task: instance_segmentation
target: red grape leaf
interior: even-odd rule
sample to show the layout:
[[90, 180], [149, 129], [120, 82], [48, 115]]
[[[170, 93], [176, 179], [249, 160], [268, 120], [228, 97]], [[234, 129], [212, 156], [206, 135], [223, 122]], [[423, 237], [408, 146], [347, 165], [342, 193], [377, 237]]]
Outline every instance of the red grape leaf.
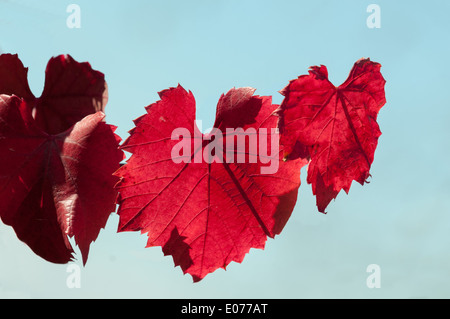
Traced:
[[[147, 113], [134, 121], [136, 127], [130, 131], [130, 137], [122, 144], [123, 149], [132, 153], [130, 160], [115, 173], [122, 179], [117, 186], [119, 193], [119, 231], [140, 231], [148, 235], [148, 246], [161, 246], [165, 255], [172, 255], [175, 265], [181, 266], [183, 272], [191, 274], [195, 282], [221, 267], [225, 268], [232, 261], [241, 262], [250, 248], [263, 248], [268, 237], [273, 237], [281, 232], [289, 217], [296, 202], [298, 189], [300, 185], [299, 170], [305, 162], [300, 160], [287, 162], [282, 161], [282, 151], [270, 153], [272, 142], [268, 133], [264, 135], [261, 129], [277, 128], [277, 117], [271, 113], [278, 107], [272, 104], [269, 97], [253, 96], [254, 89], [248, 88], [233, 89], [219, 99], [214, 129], [210, 133], [202, 135], [194, 122], [195, 118], [195, 101], [192, 93], [179, 86], [159, 93], [161, 100], [147, 107]], [[231, 148], [224, 142], [227, 136], [237, 137], [230, 132], [226, 133], [226, 129], [241, 127], [246, 133], [252, 127], [261, 139], [267, 139], [270, 160], [278, 165], [278, 170], [272, 174], [261, 174], [261, 168], [266, 165], [259, 156], [256, 163], [250, 163], [250, 156], [255, 155], [249, 141], [244, 148], [239, 148], [239, 143]], [[171, 155], [175, 145], [181, 142], [179, 138], [172, 139], [172, 131], [184, 127], [186, 144], [192, 153], [180, 152], [178, 158]], [[211, 144], [224, 146], [222, 162], [211, 162], [219, 158], [219, 148], [212, 149]], [[207, 149], [211, 156], [210, 161], [200, 159]], [[238, 160], [238, 154], [248, 156], [244, 164]], [[223, 133], [222, 139], [217, 135], [218, 129]], [[174, 159], [181, 161], [177, 164]]]
[[35, 98], [29, 87], [27, 77], [28, 69], [24, 67], [17, 55], [5, 54], [0, 54], [0, 94], [12, 95], [16, 95], [28, 101], [34, 102]]
[[27, 244], [36, 254], [49, 261], [56, 263], [65, 263], [71, 260], [73, 250], [66, 236], [74, 237], [81, 251], [84, 263], [86, 263], [90, 244], [96, 239], [100, 231], [105, 225], [110, 213], [114, 211], [117, 193], [113, 186], [118, 182], [118, 178], [112, 175], [123, 158], [123, 152], [118, 149], [119, 137], [113, 133], [115, 128], [103, 122], [104, 114], [100, 112], [87, 116], [68, 130], [58, 135], [50, 135], [44, 132], [36, 125], [26, 104], [16, 96], [0, 95], [0, 187], [0, 216], [4, 223], [13, 227], [18, 237]]
[[63, 55], [51, 59], [47, 65], [44, 92], [40, 98], [35, 98], [28, 86], [27, 71], [16, 55], [4, 54], [0, 56], [0, 92], [9, 95], [1, 95], [0, 103], [0, 216], [4, 223], [13, 227], [19, 239], [25, 242], [36, 254], [49, 261], [57, 263], [66, 263], [72, 259], [73, 250], [67, 236], [73, 237], [81, 252], [84, 264], [86, 263], [90, 244], [97, 238], [100, 229], [104, 227], [109, 214], [114, 211], [117, 192], [114, 188], [119, 179], [111, 174], [119, 168], [124, 153], [117, 148], [121, 138], [114, 134], [115, 128], [103, 122], [103, 110], [107, 100], [106, 82], [102, 73], [92, 70], [88, 63], [78, 63], [69, 56]]
[[50, 134], [57, 134], [63, 132], [88, 115], [99, 111], [103, 112], [108, 99], [107, 85], [101, 72], [92, 69], [88, 62], [79, 63], [69, 55], [60, 55], [49, 60], [46, 70], [46, 77], [42, 94], [38, 99], [34, 96], [29, 87], [27, 79], [27, 73], [28, 69], [24, 67], [17, 55], [3, 54], [0, 57], [0, 94], [17, 95], [26, 101], [29, 108], [33, 110], [34, 117], [39, 126], [46, 132]]
[[328, 74], [325, 66], [319, 66], [311, 67], [308, 75], [303, 75], [292, 81], [281, 92], [285, 97], [278, 111], [280, 118], [279, 125], [282, 145], [285, 145], [285, 157], [294, 158], [298, 156], [298, 149], [303, 151], [301, 157], [310, 159], [307, 178], [307, 182], [311, 184], [315, 195], [319, 211], [324, 213], [326, 208], [332, 199], [336, 198], [341, 189], [348, 193], [353, 179], [362, 185], [370, 175], [369, 171], [374, 158], [374, 153], [381, 133], [376, 121], [379, 110], [386, 103], [384, 89], [385, 81], [380, 72], [381, 65], [366, 59], [362, 59], [356, 62], [347, 79], [341, 86], [335, 87], [328, 79]]

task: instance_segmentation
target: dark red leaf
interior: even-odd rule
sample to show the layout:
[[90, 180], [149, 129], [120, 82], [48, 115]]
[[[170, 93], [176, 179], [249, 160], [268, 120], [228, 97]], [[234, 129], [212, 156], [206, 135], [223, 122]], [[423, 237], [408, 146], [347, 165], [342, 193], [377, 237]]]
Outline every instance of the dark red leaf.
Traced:
[[61, 55], [50, 59], [47, 65], [45, 83], [43, 92], [36, 105], [36, 120], [41, 127], [47, 132], [51, 134], [56, 134], [65, 131], [88, 115], [100, 111], [104, 112], [108, 97], [107, 86], [102, 73], [98, 71], [93, 70], [88, 62], [80, 63], [76, 61], [69, 55]]
[[0, 216], [4, 223], [13, 227], [18, 237], [32, 248], [34, 252], [46, 260], [57, 263], [65, 263], [71, 260], [73, 251], [67, 237], [74, 237], [86, 264], [90, 243], [97, 239], [100, 229], [104, 227], [111, 212], [115, 211], [115, 201], [117, 194], [113, 186], [119, 179], [113, 175], [124, 155], [118, 148], [120, 140], [114, 133], [115, 128], [103, 122], [104, 114], [100, 112], [87, 116], [68, 130], [58, 135], [51, 135], [44, 132], [37, 126], [25, 102], [15, 96], [0, 95], [0, 181]]
[[301, 157], [310, 159], [308, 170], [307, 182], [311, 184], [316, 198], [319, 211], [324, 212], [330, 201], [335, 198], [342, 188], [348, 193], [353, 179], [363, 185], [369, 175], [369, 171], [374, 158], [374, 153], [381, 133], [376, 120], [379, 111], [386, 101], [384, 89], [385, 81], [380, 72], [381, 65], [366, 59], [362, 59], [356, 62], [347, 80], [340, 87], [335, 87], [328, 79], [328, 74], [325, 66], [311, 67], [308, 75], [304, 75], [292, 81], [281, 92], [285, 97], [278, 111], [280, 118], [279, 124], [282, 142], [285, 146], [285, 156], [289, 158]]
[[[287, 162], [282, 161], [282, 151], [271, 153], [272, 140], [269, 133], [263, 134], [261, 129], [277, 128], [277, 117], [271, 113], [278, 107], [271, 104], [271, 98], [254, 96], [254, 89], [249, 88], [233, 89], [221, 97], [218, 103], [215, 127], [209, 134], [201, 134], [195, 123], [195, 100], [191, 93], [179, 86], [160, 92], [161, 100], [147, 107], [147, 113], [135, 121], [136, 126], [121, 148], [132, 153], [131, 159], [115, 174], [122, 178], [117, 187], [119, 191], [119, 231], [140, 231], [148, 234], [148, 246], [161, 246], [165, 255], [172, 255], [176, 266], [180, 265], [183, 271], [192, 275], [195, 282], [218, 268], [224, 268], [232, 261], [241, 262], [250, 248], [263, 248], [268, 236], [273, 237], [281, 232], [295, 205], [300, 181], [299, 170], [305, 162], [300, 160]], [[237, 137], [226, 129], [241, 127], [246, 133], [252, 127], [258, 134], [258, 140], [266, 139], [269, 150], [264, 160], [257, 156], [257, 162], [250, 164], [250, 157], [263, 154], [260, 147], [255, 154], [250, 142], [244, 143], [246, 148], [238, 149], [239, 143], [231, 148], [225, 142], [227, 136]], [[172, 131], [183, 127], [190, 137], [184, 140], [192, 153], [179, 152], [179, 157], [173, 157], [172, 152], [175, 146], [182, 142], [177, 137], [172, 141]], [[269, 159], [278, 166], [278, 170], [266, 174], [261, 171]], [[217, 162], [206, 161], [202, 156], [207, 150]], [[218, 145], [222, 145], [224, 157], [220, 162], [220, 154]], [[238, 155], [248, 156], [244, 163], [238, 161]], [[223, 134], [221, 139], [218, 133], [219, 129]]]
[[12, 226], [18, 237], [30, 246], [39, 256], [56, 263], [66, 263], [72, 258], [73, 250], [66, 236], [73, 237], [80, 248], [84, 264], [87, 259], [90, 243], [96, 239], [100, 230], [105, 224], [109, 214], [115, 210], [115, 199], [117, 192], [112, 188], [119, 178], [112, 176], [123, 157], [123, 153], [118, 148], [119, 139], [114, 133], [115, 128], [105, 124], [103, 111], [107, 100], [107, 86], [102, 73], [92, 69], [89, 63], [79, 63], [66, 54], [51, 59], [47, 65], [45, 84], [41, 97], [37, 98], [32, 94], [27, 81], [27, 70], [16, 55], [4, 54], [0, 56], [0, 94], [8, 94], [2, 96], [0, 108], [0, 151], [2, 155], [0, 162], [0, 215], [5, 224]]
[[12, 95], [16, 95], [32, 103], [34, 102], [35, 98], [29, 87], [28, 82], [27, 76], [28, 72], [28, 68], [25, 68], [20, 60], [17, 55], [5, 54], [0, 54], [0, 94]]
[[57, 134], [63, 132], [88, 115], [100, 111], [104, 111], [108, 96], [106, 82], [102, 73], [91, 68], [90, 64], [86, 62], [80, 63], [76, 61], [69, 55], [61, 55], [51, 58], [47, 65], [44, 89], [40, 97], [36, 98], [30, 90], [27, 79], [27, 70], [19, 59], [17, 55], [3, 54], [0, 57], [0, 94], [17, 95], [26, 101], [29, 108], [33, 110], [34, 117], [39, 126], [46, 132], [50, 134]]

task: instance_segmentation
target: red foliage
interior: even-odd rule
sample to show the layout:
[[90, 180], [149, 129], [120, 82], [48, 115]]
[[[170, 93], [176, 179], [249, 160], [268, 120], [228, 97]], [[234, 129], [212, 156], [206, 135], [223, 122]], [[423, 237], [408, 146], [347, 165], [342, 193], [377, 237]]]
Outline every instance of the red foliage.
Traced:
[[384, 89], [385, 81], [380, 72], [381, 65], [366, 59], [362, 59], [356, 62], [347, 79], [341, 86], [335, 87], [328, 79], [328, 74], [325, 66], [311, 67], [308, 75], [303, 75], [292, 81], [281, 92], [285, 97], [278, 111], [280, 118], [279, 124], [282, 143], [286, 146], [285, 157], [290, 158], [301, 157], [310, 159], [307, 178], [307, 182], [311, 184], [316, 198], [319, 211], [324, 212], [329, 202], [337, 196], [341, 189], [348, 193], [353, 179], [362, 185], [369, 176], [369, 171], [374, 158], [374, 153], [377, 146], [378, 139], [381, 134], [376, 120], [379, 111], [386, 101]]
[[105, 124], [103, 112], [107, 97], [104, 75], [91, 69], [89, 63], [78, 63], [69, 56], [60, 56], [51, 59], [47, 67], [45, 86], [42, 96], [37, 99], [30, 91], [27, 80], [27, 71], [16, 55], [5, 54], [0, 56], [0, 95], [0, 117], [0, 217], [4, 223], [13, 227], [19, 239], [25, 242], [37, 254], [50, 262], [65, 263], [72, 259], [73, 250], [67, 236], [74, 237], [86, 264], [90, 244], [96, 239], [111, 212], [115, 211], [115, 201], [117, 194], [113, 187], [118, 180], [112, 173], [119, 168], [124, 153], [117, 148], [121, 138], [114, 134], [115, 127]]
[[19, 238], [41, 257], [56, 264], [71, 261], [74, 252], [68, 238], [73, 236], [86, 264], [90, 245], [97, 237], [117, 203], [120, 217], [118, 231], [140, 231], [148, 236], [147, 246], [161, 246], [164, 255], [172, 255], [174, 262], [197, 281], [219, 268], [226, 268], [231, 261], [241, 262], [252, 247], [263, 249], [268, 237], [272, 238], [281, 233], [295, 206], [300, 184], [300, 168], [309, 163], [307, 180], [312, 186], [319, 211], [323, 212], [342, 189], [348, 193], [353, 180], [363, 184], [369, 176], [380, 132], [377, 122], [378, 113], [385, 103], [384, 79], [380, 72], [381, 65], [364, 58], [356, 62], [347, 80], [337, 88], [329, 81], [326, 66], [311, 67], [309, 73], [291, 81], [281, 92], [285, 98], [280, 106], [272, 104], [270, 97], [256, 96], [252, 88], [233, 89], [221, 96], [217, 105], [214, 127], [210, 133], [202, 133], [195, 123], [195, 101], [193, 95], [180, 86], [159, 92], [160, 100], [146, 107], [147, 113], [134, 121], [135, 126], [121, 148], [132, 153], [126, 165], [119, 168], [124, 155], [118, 147], [120, 139], [114, 132], [116, 128], [104, 122], [104, 111], [108, 96], [104, 75], [92, 69], [89, 63], [79, 63], [66, 54], [53, 58], [48, 63], [43, 94], [36, 98], [29, 88], [26, 69], [16, 55], [0, 54], [0, 198], [0, 217], [5, 224], [12, 226]]
[[[214, 130], [208, 134], [202, 134], [195, 124], [195, 101], [193, 95], [180, 86], [160, 92], [161, 100], [147, 107], [147, 114], [134, 121], [136, 125], [121, 148], [132, 153], [131, 159], [117, 173], [122, 179], [118, 185], [120, 222], [119, 231], [140, 231], [148, 234], [148, 246], [162, 246], [164, 254], [173, 256], [174, 262], [197, 281], [220, 267], [224, 268], [232, 261], [241, 262], [250, 248], [263, 248], [267, 239], [280, 233], [289, 218], [297, 199], [297, 192], [300, 185], [300, 168], [305, 162], [301, 160], [282, 162], [282, 150], [270, 156], [279, 165], [278, 170], [272, 174], [262, 174], [261, 169], [264, 165], [261, 160], [240, 162], [234, 159], [238, 157], [237, 147], [232, 150], [224, 146], [224, 160], [215, 162], [201, 160], [201, 155], [210, 150], [211, 145], [225, 145], [226, 128], [258, 129], [265, 128], [275, 128], [278, 120], [273, 113], [277, 106], [272, 104], [269, 97], [253, 96], [254, 89], [248, 88], [232, 89], [218, 101]], [[176, 164], [171, 153], [179, 139], [172, 140], [172, 132], [178, 128], [185, 128], [188, 133], [187, 145], [192, 147], [193, 153], [179, 155], [185, 160]], [[253, 156], [249, 142], [245, 149], [246, 156]], [[223, 136], [214, 135], [218, 129], [223, 132]], [[267, 135], [259, 134], [259, 138], [267, 139]], [[219, 156], [217, 152], [211, 156]]]

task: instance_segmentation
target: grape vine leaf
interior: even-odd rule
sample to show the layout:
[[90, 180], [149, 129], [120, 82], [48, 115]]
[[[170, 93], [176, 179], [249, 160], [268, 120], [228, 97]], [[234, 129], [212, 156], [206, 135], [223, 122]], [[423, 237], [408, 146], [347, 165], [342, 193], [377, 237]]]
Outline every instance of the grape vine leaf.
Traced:
[[15, 95], [24, 99], [34, 115], [33, 116], [38, 125], [49, 134], [58, 134], [68, 129], [86, 116], [99, 111], [104, 111], [108, 98], [107, 84], [102, 73], [93, 69], [88, 62], [77, 62], [69, 55], [61, 55], [51, 58], [46, 66], [44, 88], [40, 97], [35, 97], [29, 87], [27, 78], [28, 68], [24, 67], [17, 54], [1, 54], [0, 59], [0, 94]]
[[318, 210], [323, 213], [330, 202], [335, 199], [342, 188], [348, 194], [353, 179], [363, 185], [370, 175], [369, 171], [374, 159], [374, 155], [381, 133], [377, 121], [377, 117], [380, 110], [386, 103], [384, 87], [386, 82], [380, 71], [381, 64], [362, 58], [355, 63], [346, 81], [337, 88], [329, 81], [327, 68], [323, 65], [311, 67], [308, 75], [303, 75], [292, 81], [279, 93], [285, 96], [277, 112], [280, 118], [279, 124], [281, 143], [285, 145], [285, 151], [284, 155], [286, 159], [300, 157], [310, 160], [307, 176], [307, 182], [312, 185], [312, 189], [316, 199]]
[[[273, 113], [278, 106], [272, 104], [270, 97], [255, 96], [252, 88], [231, 89], [227, 94], [221, 96], [217, 106], [216, 118], [213, 130], [209, 133], [202, 134], [195, 123], [195, 100], [192, 94], [180, 86], [159, 92], [161, 100], [146, 107], [147, 113], [137, 119], [128, 139], [122, 144], [122, 149], [133, 154], [115, 174], [122, 179], [117, 186], [120, 222], [118, 231], [140, 231], [148, 236], [147, 247], [161, 246], [164, 255], [172, 255], [175, 265], [181, 267], [184, 273], [190, 273], [195, 283], [220, 267], [225, 268], [232, 261], [240, 263], [251, 248], [264, 248], [268, 236], [273, 237], [281, 232], [291, 214], [297, 199], [297, 194], [300, 183], [300, 169], [306, 162], [302, 160], [283, 162], [281, 146], [275, 153], [267, 152], [271, 160], [275, 161], [279, 169], [270, 174], [262, 174], [261, 170], [268, 162], [258, 158], [256, 162], [250, 162], [249, 157], [256, 154], [250, 147], [251, 142], [247, 143], [244, 152], [248, 159], [238, 161], [239, 147], [230, 147], [225, 142], [227, 136], [237, 137], [226, 130], [240, 128], [247, 133], [251, 127], [258, 133], [276, 127], [278, 119]], [[177, 138], [173, 139], [172, 133], [179, 128], [185, 128], [187, 144], [193, 152], [181, 153], [178, 158], [172, 156], [173, 148], [181, 141]], [[223, 160], [214, 161], [218, 155], [210, 149], [213, 142], [215, 146], [224, 145]], [[270, 150], [274, 141], [263, 133], [257, 138], [266, 140]], [[213, 161], [196, 160], [209, 150]], [[223, 133], [222, 137], [216, 134], [219, 130]]]
[[67, 237], [73, 237], [81, 252], [84, 265], [87, 261], [90, 245], [105, 225], [110, 213], [114, 211], [117, 193], [114, 188], [119, 179], [111, 174], [119, 168], [124, 155], [118, 148], [121, 139], [114, 133], [116, 128], [105, 123], [103, 109], [106, 102], [106, 84], [101, 73], [91, 69], [88, 63], [78, 63], [69, 56], [61, 56], [51, 59], [47, 67], [44, 92], [40, 98], [35, 98], [29, 89], [26, 70], [16, 55], [5, 54], [0, 56], [0, 93], [0, 97], [0, 217], [5, 224], [12, 226], [18, 238], [24, 242], [39, 256], [53, 263], [66, 263], [72, 260], [74, 251]]

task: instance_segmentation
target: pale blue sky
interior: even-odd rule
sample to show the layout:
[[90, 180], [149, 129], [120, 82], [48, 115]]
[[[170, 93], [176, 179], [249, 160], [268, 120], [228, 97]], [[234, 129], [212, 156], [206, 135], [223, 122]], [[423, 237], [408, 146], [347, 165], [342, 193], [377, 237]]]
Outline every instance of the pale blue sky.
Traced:
[[[348, 196], [342, 193], [329, 206], [327, 215], [319, 214], [304, 172], [297, 205], [284, 231], [274, 240], [268, 240], [265, 250], [251, 250], [242, 264], [231, 263], [225, 271], [220, 269], [197, 284], [157, 248], [145, 249], [146, 236], [135, 233], [116, 233], [118, 217], [112, 214], [106, 228], [92, 246], [87, 266], [81, 271], [81, 289], [69, 289], [66, 285], [66, 266], [47, 263], [34, 255], [28, 247], [18, 241], [10, 228], [0, 224], [0, 297], [67, 297], [172, 298], [450, 298], [450, 169], [448, 164], [450, 128], [449, 58], [450, 4], [446, 1], [287, 1], [238, 0], [210, 1], [122, 1], [0, 0], [0, 48], [3, 52], [18, 53], [25, 66], [29, 67], [29, 83], [35, 94], [39, 95], [43, 87], [45, 66], [51, 56], [68, 53], [79, 61], [89, 61], [94, 68], [104, 73], [109, 86], [110, 99], [106, 110], [108, 122], [119, 127], [117, 132], [124, 140], [133, 126], [132, 120], [144, 113], [144, 107], [158, 99], [157, 92], [178, 84], [192, 91], [197, 101], [197, 115], [205, 128], [213, 124], [218, 97], [232, 87], [253, 86], [259, 95], [272, 95], [275, 102], [280, 104], [282, 97], [277, 92], [298, 75], [307, 73], [309, 65], [327, 65], [331, 81], [337, 85], [344, 81], [355, 61], [362, 57], [368, 57], [381, 64], [386, 83], [387, 103], [380, 113], [379, 122], [382, 133], [372, 169], [371, 182], [363, 187], [354, 183]], [[66, 25], [66, 6], [76, 2], [81, 8], [81, 29], [69, 29]], [[369, 29], [366, 25], [367, 5], [377, 3], [381, 9], [381, 29]], [[381, 288], [368, 289], [366, 266], [374, 263], [381, 267]]]

